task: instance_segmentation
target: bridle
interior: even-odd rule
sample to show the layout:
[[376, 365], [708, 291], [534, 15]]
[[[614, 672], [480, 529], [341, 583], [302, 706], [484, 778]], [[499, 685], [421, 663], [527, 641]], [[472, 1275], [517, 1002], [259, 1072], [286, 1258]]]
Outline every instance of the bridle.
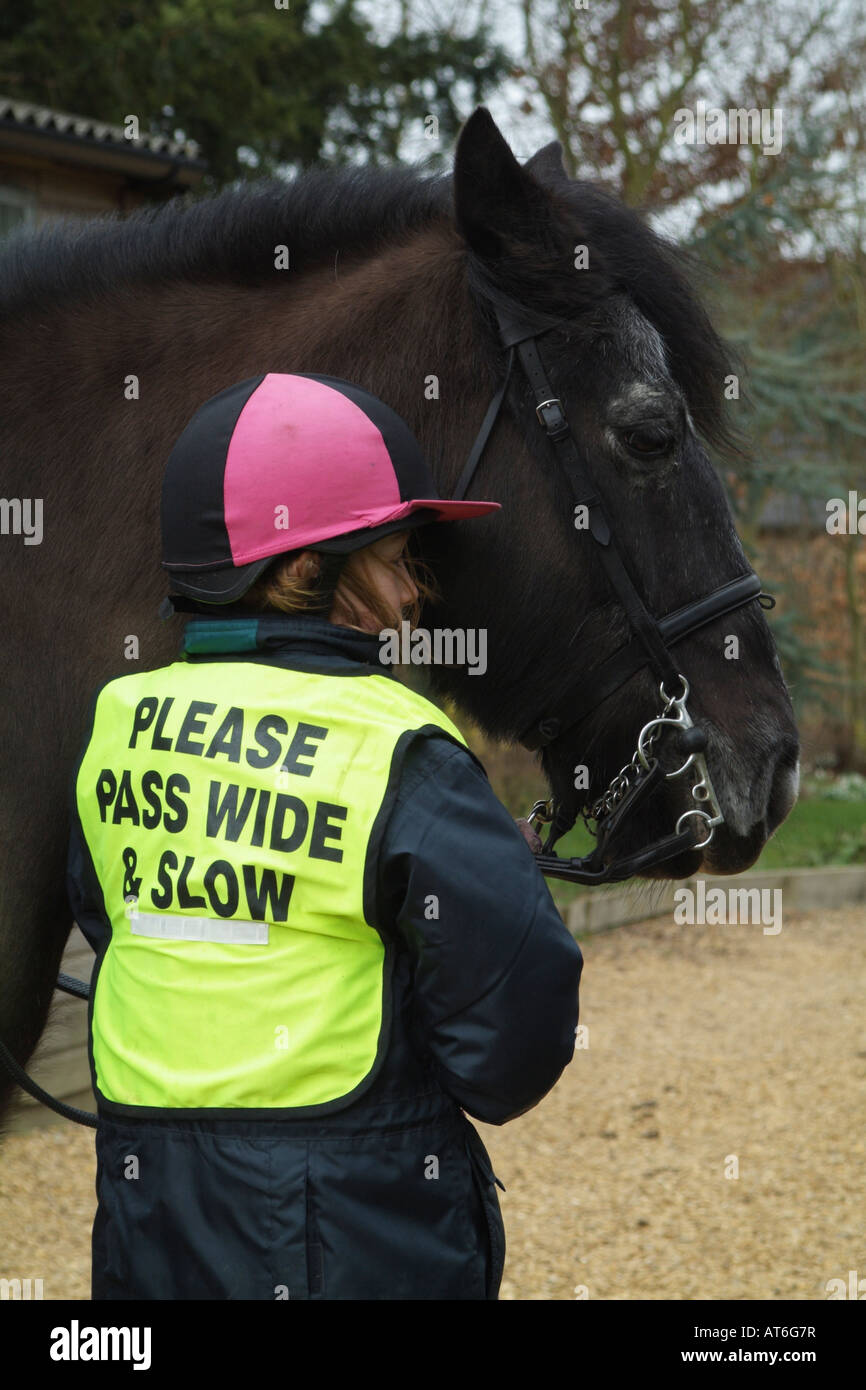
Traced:
[[[587, 465], [576, 446], [562, 402], [551, 387], [536, 341], [557, 325], [532, 325], [525, 312], [512, 312], [490, 300], [498, 322], [501, 345], [508, 351], [504, 377], [493, 397], [451, 497], [464, 499], [494, 428], [507, 393], [516, 351], [535, 400], [535, 414], [570, 484], [576, 510], [583, 507], [596, 554], [635, 634], [601, 663], [592, 674], [592, 690], [570, 687], [524, 730], [518, 741], [531, 750], [544, 749], [575, 727], [638, 671], [648, 666], [658, 678], [661, 712], [641, 727], [634, 754], [601, 795], [581, 810], [585, 821], [596, 821], [597, 844], [590, 855], [564, 860], [553, 852], [554, 843], [574, 825], [578, 813], [569, 814], [552, 799], [536, 801], [527, 819], [551, 826], [537, 862], [545, 876], [587, 884], [622, 881], [690, 849], [707, 847], [723, 817], [705, 762], [706, 733], [692, 722], [687, 708], [690, 686], [673, 659], [669, 647], [708, 624], [756, 599], [770, 609], [776, 601], [763, 591], [759, 577], [751, 570], [657, 620], [649, 613], [635, 587]], [[680, 815], [672, 832], [629, 856], [617, 851], [624, 824], [663, 780], [677, 779], [690, 771], [692, 779], [690, 793], [695, 805]], [[672, 772], [666, 774], [651, 750], [665, 731], [674, 731], [686, 760]]]

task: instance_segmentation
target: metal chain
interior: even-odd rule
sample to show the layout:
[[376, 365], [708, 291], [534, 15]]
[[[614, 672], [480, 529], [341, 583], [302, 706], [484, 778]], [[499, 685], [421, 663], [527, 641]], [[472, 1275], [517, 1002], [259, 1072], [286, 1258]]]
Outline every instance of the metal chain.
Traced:
[[[588, 812], [584, 812], [584, 820], [591, 819], [598, 823], [616, 807], [633, 785], [645, 771], [637, 748], [631, 759], [612, 780], [605, 792], [592, 805]], [[660, 727], [646, 736], [643, 743], [644, 749], [650, 751], [662, 732]], [[673, 696], [666, 699], [661, 715], [656, 718], [665, 718], [672, 707], [680, 703], [682, 698]]]
[[[693, 726], [686, 707], [689, 694], [689, 684], [681, 674], [682, 692], [678, 695], [668, 696], [662, 683], [659, 688], [663, 703], [662, 713], [643, 725], [633, 757], [614, 777], [602, 795], [589, 806], [582, 806], [580, 815], [591, 834], [596, 835], [597, 831], [590, 822], [598, 824], [611, 813], [649, 768], [649, 757], [657, 740], [666, 727], [674, 725], [687, 729]], [[707, 837], [699, 843], [702, 847], [710, 843], [715, 825], [723, 821], [702, 753], [692, 752], [682, 766], [667, 777], [678, 777], [694, 764], [698, 779], [691, 788], [691, 794], [698, 807], [683, 813], [677, 821], [676, 832], [688, 817], [699, 817], [706, 825]], [[526, 819], [530, 822], [548, 823], [554, 819], [555, 809], [552, 799], [537, 801]], [[672, 709], [677, 710], [678, 718], [669, 718]]]
[[[629, 789], [632, 779], [636, 780], [644, 771], [637, 749], [630, 760], [615, 776], [602, 796], [589, 808], [583, 807], [580, 813], [591, 833], [595, 833], [589, 823], [589, 819], [599, 821], [613, 810]], [[536, 820], [543, 824], [549, 823], [553, 818], [553, 810], [552, 799], [541, 799], [535, 802], [527, 818], [530, 824]], [[650, 750], [660, 735], [661, 729], [648, 735], [644, 741], [644, 747]], [[665, 715], [677, 700], [672, 697], [665, 703], [661, 718]]]

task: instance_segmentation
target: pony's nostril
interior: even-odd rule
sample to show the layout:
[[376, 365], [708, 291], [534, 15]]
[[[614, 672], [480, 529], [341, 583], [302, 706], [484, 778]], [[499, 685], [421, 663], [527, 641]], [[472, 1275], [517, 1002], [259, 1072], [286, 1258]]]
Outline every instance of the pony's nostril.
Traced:
[[798, 749], [795, 743], [792, 749], [785, 750], [778, 760], [773, 775], [766, 815], [766, 832], [769, 837], [786, 818], [796, 802], [799, 789], [799, 768]]

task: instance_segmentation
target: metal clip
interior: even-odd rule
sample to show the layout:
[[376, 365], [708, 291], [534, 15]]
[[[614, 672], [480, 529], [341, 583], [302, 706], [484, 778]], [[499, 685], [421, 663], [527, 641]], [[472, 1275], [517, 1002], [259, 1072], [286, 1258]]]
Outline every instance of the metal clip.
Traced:
[[[725, 821], [711, 781], [703, 751], [691, 752], [683, 765], [666, 775], [666, 779], [676, 779], [693, 766], [697, 779], [691, 787], [691, 796], [698, 806], [683, 813], [677, 820], [675, 833], [680, 833], [685, 819], [696, 817], [705, 822], [708, 833], [706, 839], [699, 841], [696, 847], [705, 847], [712, 840], [715, 826]], [[660, 692], [665, 704], [664, 715], [646, 723], [639, 736], [637, 751], [644, 768], [649, 768], [645, 748], [654, 738], [650, 731], [661, 726], [670, 726], [682, 729], [690, 729], [695, 727], [686, 707], [690, 689], [688, 681], [680, 674], [683, 689], [680, 697], [669, 697], [666, 693], [662, 682]], [[677, 709], [676, 717], [670, 717], [670, 709]]]
[[[663, 681], [659, 688], [665, 707], [663, 715], [647, 722], [643, 727], [638, 737], [637, 750], [639, 758], [645, 770], [649, 768], [649, 761], [644, 745], [652, 740], [649, 730], [665, 726], [687, 729], [695, 727], [686, 708], [690, 688], [685, 676], [679, 675], [684, 690], [679, 697], [668, 696], [665, 691]], [[682, 774], [695, 760], [700, 755], [691, 753], [685, 763], [673, 772], [666, 774], [667, 778], [672, 779]], [[676, 708], [677, 716], [673, 718], [668, 716], [671, 708]]]
[[543, 824], [553, 821], [553, 814], [552, 799], [546, 800], [542, 799], [535, 802], [529, 814], [526, 818], [528, 824], [532, 825], [533, 820], [537, 819]]

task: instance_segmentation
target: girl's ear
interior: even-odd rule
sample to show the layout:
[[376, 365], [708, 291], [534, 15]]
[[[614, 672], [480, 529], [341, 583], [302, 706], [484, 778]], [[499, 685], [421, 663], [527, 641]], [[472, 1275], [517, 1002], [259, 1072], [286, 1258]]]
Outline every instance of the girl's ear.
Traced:
[[317, 574], [321, 563], [320, 553], [310, 550], [301, 550], [288, 559], [284, 561], [286, 573], [306, 579], [310, 578]]

